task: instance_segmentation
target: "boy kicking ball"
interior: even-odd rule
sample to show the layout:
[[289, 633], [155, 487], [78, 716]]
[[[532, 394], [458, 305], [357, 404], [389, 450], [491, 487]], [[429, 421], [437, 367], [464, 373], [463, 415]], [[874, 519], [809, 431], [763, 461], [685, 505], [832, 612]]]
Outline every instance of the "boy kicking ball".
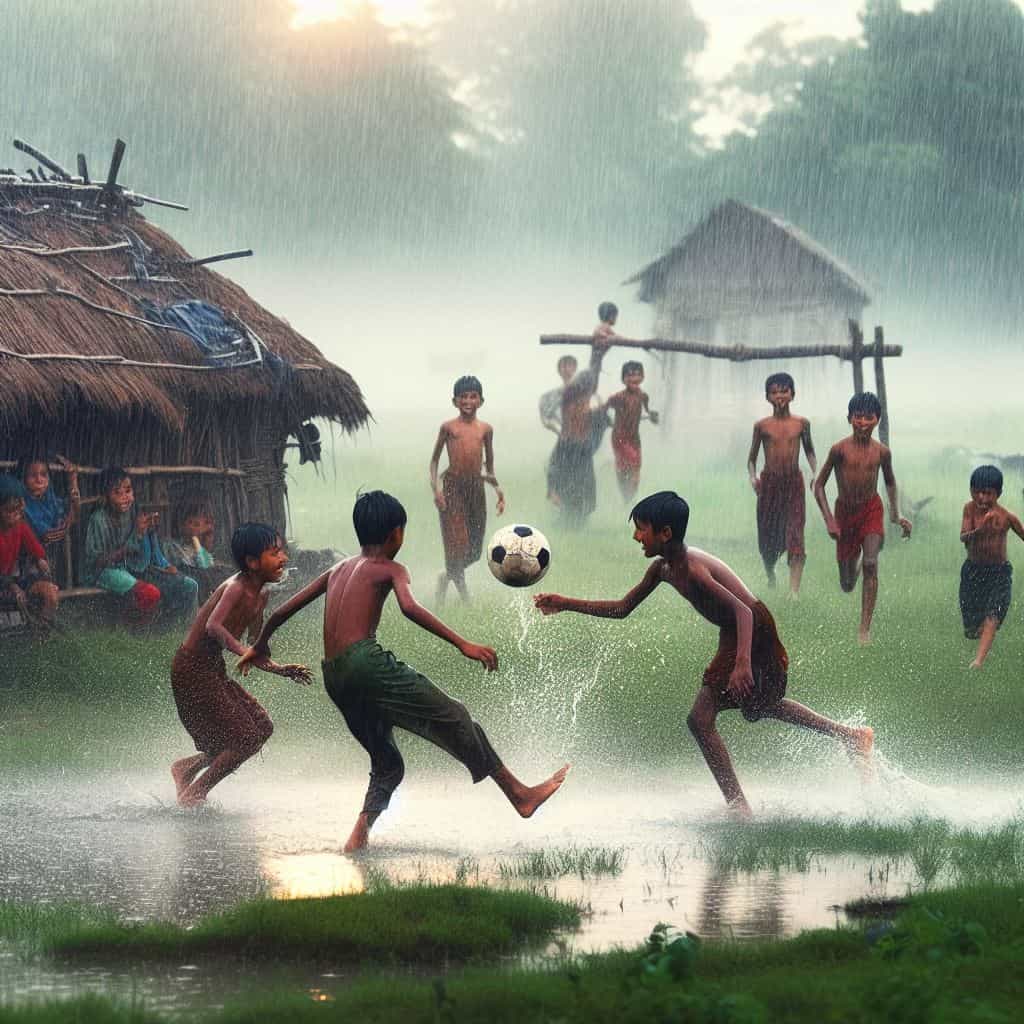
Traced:
[[687, 722], [729, 807], [745, 818], [752, 813], [741, 788], [726, 747], [715, 725], [719, 712], [738, 708], [749, 722], [770, 717], [839, 739], [866, 774], [873, 746], [872, 728], [850, 728], [824, 717], [785, 696], [788, 659], [769, 611], [726, 564], [712, 555], [684, 544], [689, 515], [688, 503], [673, 491], [662, 491], [643, 499], [631, 511], [635, 540], [642, 546], [645, 557], [654, 560], [641, 581], [620, 600], [593, 601], [541, 593], [534, 598], [535, 606], [545, 615], [566, 611], [607, 618], [625, 618], [663, 582], [670, 584], [702, 616], [719, 629], [719, 648], [707, 670]]

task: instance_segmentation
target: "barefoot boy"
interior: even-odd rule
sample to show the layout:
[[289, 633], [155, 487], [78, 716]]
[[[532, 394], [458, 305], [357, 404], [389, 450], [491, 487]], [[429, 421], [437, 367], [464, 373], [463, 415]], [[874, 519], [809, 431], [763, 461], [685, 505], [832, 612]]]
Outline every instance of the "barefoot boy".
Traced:
[[967, 557], [961, 569], [959, 601], [966, 637], [979, 640], [976, 656], [970, 667], [981, 668], [992, 646], [995, 635], [1006, 615], [1011, 601], [1012, 567], [1007, 558], [1007, 535], [1011, 529], [1024, 541], [1024, 527], [1019, 519], [999, 504], [1003, 483], [1003, 473], [995, 466], [987, 465], [976, 468], [970, 478], [971, 501], [964, 506], [960, 538], [967, 548]]
[[[853, 395], [848, 406], [848, 419], [852, 428], [852, 435], [832, 446], [814, 485], [814, 493], [829, 534], [837, 543], [840, 585], [844, 592], [850, 592], [855, 588], [859, 572], [863, 572], [861, 620], [859, 630], [859, 642], [868, 644], [878, 589], [878, 556], [884, 541], [883, 505], [877, 491], [878, 474], [881, 469], [887, 492], [891, 521], [900, 525], [904, 539], [910, 537], [912, 526], [909, 520], [900, 516], [896, 481], [893, 472], [890, 448], [872, 439], [871, 435], [880, 418], [881, 408], [878, 398], [870, 391]], [[824, 486], [835, 469], [838, 494], [834, 514], [828, 504]]]
[[625, 618], [663, 582], [668, 583], [706, 619], [719, 629], [719, 649], [704, 674], [703, 684], [686, 720], [729, 806], [745, 817], [751, 814], [723, 741], [716, 729], [717, 714], [726, 709], [740, 709], [748, 722], [770, 717], [838, 738], [857, 759], [866, 764], [873, 745], [873, 731], [868, 728], [852, 729], [819, 715], [785, 696], [788, 659], [768, 610], [725, 563], [710, 554], [684, 545], [689, 513], [687, 503], [673, 491], [661, 491], [646, 498], [633, 507], [634, 538], [642, 547], [645, 558], [655, 559], [641, 581], [620, 600], [591, 601], [550, 594], [537, 594], [534, 604], [545, 616], [566, 610], [606, 618]]
[[[446, 568], [438, 580], [437, 599], [442, 603], [450, 581], [464, 600], [468, 599], [464, 569], [480, 559], [486, 523], [485, 481], [495, 488], [497, 499], [496, 512], [500, 517], [505, 507], [504, 495], [494, 475], [493, 428], [477, 418], [477, 411], [483, 403], [482, 386], [475, 376], [463, 376], [454, 383], [452, 404], [459, 410], [459, 416], [441, 424], [429, 467], [431, 487], [439, 514]], [[443, 449], [447, 451], [448, 467], [438, 484], [439, 460]]]
[[[811, 470], [812, 483], [818, 468], [808, 419], [790, 414], [790, 405], [795, 396], [795, 384], [789, 373], [775, 373], [766, 378], [765, 396], [773, 409], [772, 415], [755, 423], [748, 461], [750, 483], [757, 497], [758, 544], [770, 586], [775, 587], [775, 564], [784, 550], [787, 554], [791, 596], [798, 596], [805, 561], [804, 530], [806, 512], [804, 481], [798, 465], [801, 445]], [[764, 464], [761, 474], [757, 475], [757, 457], [762, 444], [764, 448]]]
[[[247, 649], [238, 640], [247, 629], [254, 637], [261, 626], [267, 599], [264, 585], [280, 580], [288, 560], [279, 534], [273, 527], [248, 522], [235, 529], [230, 546], [239, 572], [219, 585], [201, 609], [172, 663], [171, 682], [179, 717], [192, 738], [199, 753], [176, 761], [171, 768], [179, 804], [188, 807], [203, 803], [214, 786], [256, 753], [271, 735], [274, 728], [266, 711], [252, 696], [226, 674], [222, 648], [241, 656]], [[311, 678], [308, 668], [300, 665], [278, 665], [267, 657], [248, 660], [264, 671], [307, 684]]]
[[622, 380], [625, 385], [623, 390], [609, 397], [604, 406], [614, 411], [615, 417], [612, 429], [611, 443], [615, 458], [617, 480], [624, 499], [633, 500], [638, 487], [642, 456], [639, 429], [641, 418], [645, 415], [654, 425], [658, 423], [658, 412], [649, 409], [649, 397], [642, 389], [644, 370], [639, 361], [627, 361], [622, 368]]
[[365, 847], [371, 828], [404, 776], [404, 763], [394, 738], [394, 727], [403, 728], [439, 746], [467, 767], [475, 783], [490, 776], [522, 817], [528, 817], [560, 787], [570, 766], [565, 766], [540, 785], [528, 787], [515, 778], [496, 755], [483, 730], [462, 705], [378, 644], [376, 632], [384, 603], [392, 590], [404, 615], [419, 626], [454, 645], [464, 657], [481, 662], [489, 672], [498, 668], [495, 650], [465, 640], [420, 605], [411, 593], [409, 571], [394, 560], [403, 543], [407, 513], [396, 498], [379, 490], [360, 495], [353, 510], [353, 522], [361, 548], [360, 554], [342, 561], [283, 604], [268, 619], [253, 647], [238, 663], [242, 671], [270, 655], [269, 640], [277, 628], [318, 597], [325, 594], [323, 672], [327, 692], [344, 717], [349, 730], [370, 755], [370, 780], [363, 807], [345, 847], [346, 852]]

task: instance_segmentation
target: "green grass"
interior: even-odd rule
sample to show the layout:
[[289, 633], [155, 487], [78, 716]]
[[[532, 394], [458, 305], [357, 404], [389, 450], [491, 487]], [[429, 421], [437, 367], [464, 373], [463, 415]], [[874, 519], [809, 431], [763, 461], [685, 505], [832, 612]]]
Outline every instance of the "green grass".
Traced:
[[620, 875], [625, 865], [626, 852], [623, 848], [569, 846], [569, 847], [534, 850], [520, 854], [510, 860], [500, 860], [497, 864], [498, 876], [504, 880], [525, 879], [554, 879], [571, 875], [585, 879], [589, 877]]
[[[1024, 887], [988, 886], [918, 895], [890, 926], [813, 931], [782, 942], [702, 944], [666, 928], [637, 949], [575, 959], [551, 969], [468, 970], [431, 981], [404, 976], [379, 976], [347, 980], [320, 1000], [322, 993], [262, 995], [258, 1003], [241, 1001], [188, 1019], [205, 1024], [242, 1024], [364, 1021], [373, 1024], [478, 1024], [645, 1024], [652, 1021], [722, 1024], [850, 1022], [856, 1024], [884, 1021], [894, 1024], [1004, 1024], [1017, 1020], [1024, 993]], [[136, 1024], [157, 1019], [140, 1010], [91, 997], [70, 1003], [0, 1010], [0, 1021], [21, 1024], [77, 1020], [93, 1024]]]
[[932, 885], [945, 871], [950, 880], [962, 884], [1024, 880], [1024, 819], [1017, 818], [989, 831], [954, 827], [946, 821], [920, 817], [901, 823], [880, 823], [869, 820], [766, 819], [747, 823], [723, 823], [705, 828], [699, 851], [716, 869], [750, 872], [765, 870], [808, 870], [819, 857], [851, 854], [911, 864], [921, 885]]
[[448, 885], [383, 887], [375, 891], [328, 898], [280, 901], [262, 900], [243, 903], [224, 913], [204, 918], [188, 929], [168, 923], [126, 924], [83, 907], [0, 908], [0, 934], [42, 952], [61, 958], [99, 958], [121, 962], [129, 957], [164, 960], [229, 955], [284, 960], [432, 963], [492, 956], [547, 937], [556, 930], [579, 927], [580, 913], [576, 905], [525, 892], [507, 892], [478, 887]]

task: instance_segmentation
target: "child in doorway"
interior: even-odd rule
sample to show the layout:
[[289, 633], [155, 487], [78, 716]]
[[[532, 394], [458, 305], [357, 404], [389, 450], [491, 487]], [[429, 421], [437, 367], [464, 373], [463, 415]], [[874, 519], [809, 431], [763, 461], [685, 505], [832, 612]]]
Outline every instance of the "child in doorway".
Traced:
[[[261, 749], [274, 730], [268, 714], [255, 698], [227, 675], [222, 650], [242, 655], [247, 649], [239, 640], [247, 630], [251, 641], [259, 632], [268, 597], [265, 586], [281, 580], [288, 560], [280, 535], [272, 526], [248, 522], [235, 529], [230, 546], [239, 572], [221, 584], [203, 605], [172, 662], [171, 679], [173, 693], [180, 720], [192, 738], [199, 753], [176, 760], [171, 768], [179, 805], [191, 808], [205, 801], [213, 787]], [[312, 679], [305, 665], [279, 665], [268, 658], [254, 658], [249, 661], [264, 671], [307, 685]]]
[[705, 672], [702, 686], [686, 720], [729, 807], [746, 818], [752, 813], [733, 769], [729, 753], [716, 727], [717, 716], [722, 710], [739, 709], [748, 721], [772, 718], [838, 738], [856, 760], [865, 768], [873, 746], [873, 730], [843, 726], [786, 697], [788, 657], [769, 611], [724, 562], [712, 555], [684, 544], [690, 509], [684, 499], [672, 491], [661, 491], [642, 500], [631, 511], [635, 540], [642, 546], [644, 557], [654, 560], [641, 581], [620, 600], [591, 601], [554, 594], [538, 594], [533, 602], [545, 616], [566, 611], [607, 618], [625, 618], [664, 581], [677, 591], [700, 615], [719, 629], [719, 649]]
[[132, 617], [141, 624], [151, 621], [161, 606], [182, 614], [195, 610], [199, 588], [195, 580], [179, 571], [169, 563], [163, 552], [158, 535], [159, 512], [143, 512], [136, 507], [131, 477], [122, 467], [110, 466], [100, 474], [99, 485], [103, 500], [89, 520], [86, 537], [83, 578], [88, 583], [130, 599]]
[[1003, 475], [999, 468], [990, 465], [975, 468], [970, 479], [971, 501], [964, 506], [960, 538], [967, 550], [967, 557], [962, 567], [959, 594], [959, 602], [966, 638], [978, 640], [978, 649], [970, 667], [976, 669], [982, 667], [990, 651], [996, 634], [1008, 611], [1011, 599], [1012, 567], [1007, 558], [1007, 534], [1011, 530], [1024, 541], [1024, 528], [1019, 518], [1001, 506], [999, 502], [1003, 485]]
[[489, 672], [497, 669], [496, 651], [463, 639], [419, 604], [411, 592], [409, 571], [394, 560], [405, 539], [406, 512], [398, 500], [380, 490], [360, 495], [353, 508], [353, 522], [362, 552], [341, 562], [307, 586], [270, 615], [254, 645], [238, 662], [241, 670], [270, 656], [269, 640], [278, 627], [321, 595], [325, 595], [323, 672], [327, 692], [343, 716], [350, 731], [371, 757], [370, 781], [363, 806], [345, 846], [346, 853], [366, 846], [373, 824], [386, 807], [404, 775], [404, 763], [394, 738], [394, 727], [402, 728], [434, 743], [467, 766], [475, 783], [491, 777], [521, 817], [529, 817], [560, 788], [570, 766], [566, 765], [547, 780], [535, 786], [525, 786], [505, 766], [491, 746], [481, 726], [472, 719], [464, 706], [379, 645], [376, 634], [384, 603], [393, 591], [404, 615], [425, 630], [454, 645], [464, 657], [480, 662]]
[[617, 480], [624, 499], [632, 501], [638, 488], [642, 457], [639, 430], [640, 421], [645, 415], [653, 424], [657, 425], [659, 417], [657, 412], [649, 408], [649, 397], [642, 389], [644, 370], [639, 361], [628, 361], [623, 364], [621, 378], [626, 388], [608, 398], [605, 407], [614, 411], [615, 417], [612, 429], [611, 443], [615, 458]]
[[[878, 592], [878, 557], [884, 542], [884, 524], [882, 503], [877, 491], [878, 474], [881, 469], [888, 496], [891, 521], [900, 526], [904, 538], [911, 537], [912, 523], [900, 515], [897, 489], [890, 448], [872, 439], [871, 435], [881, 416], [881, 404], [872, 392], [854, 394], [848, 405], [848, 419], [852, 428], [851, 435], [832, 446], [814, 485], [814, 493], [829, 534], [837, 543], [840, 585], [844, 592], [850, 592], [855, 588], [858, 576], [863, 571], [861, 618], [858, 637], [861, 644], [869, 644], [871, 640], [871, 625]], [[834, 514], [828, 503], [824, 488], [834, 469], [838, 491]]]
[[[494, 474], [493, 427], [477, 418], [477, 411], [484, 401], [481, 382], [474, 376], [463, 376], [454, 383], [452, 403], [460, 415], [441, 424], [429, 466], [430, 482], [439, 516], [446, 567], [438, 580], [437, 599], [443, 603], [449, 582], [453, 583], [460, 596], [467, 601], [468, 593], [465, 581], [465, 568], [479, 560], [482, 552], [486, 520], [485, 482], [494, 486], [497, 498], [496, 515], [504, 513], [505, 498]], [[442, 449], [447, 451], [448, 467], [439, 481], [438, 470]]]
[[67, 477], [68, 490], [67, 501], [57, 496], [52, 486], [48, 458], [41, 454], [33, 454], [19, 458], [15, 474], [25, 487], [25, 518], [40, 542], [46, 546], [64, 541], [68, 529], [79, 519], [81, 500], [77, 468], [60, 454], [54, 460]]
[[[795, 397], [795, 384], [789, 373], [774, 373], [765, 382], [765, 397], [773, 409], [772, 415], [755, 422], [748, 460], [748, 472], [751, 485], [757, 497], [757, 523], [759, 548], [771, 588], [775, 586], [775, 565], [784, 550], [787, 554], [791, 597], [798, 597], [805, 559], [804, 532], [806, 511], [804, 481], [799, 466], [800, 449], [802, 445], [811, 473], [812, 486], [818, 468], [808, 419], [790, 414], [790, 405]], [[764, 464], [761, 474], [757, 474], [757, 457], [762, 444], [764, 448]]]
[[50, 576], [50, 570], [43, 547], [24, 518], [25, 490], [20, 481], [6, 473], [0, 476], [0, 599], [16, 607], [41, 638], [45, 637], [54, 623], [58, 604], [58, 591]]
[[165, 544], [165, 555], [172, 566], [196, 580], [199, 590], [199, 602], [205, 601], [226, 574], [215, 566], [214, 556], [211, 552], [215, 525], [212, 503], [206, 495], [196, 493], [184, 495], [175, 505], [172, 511], [172, 539]]

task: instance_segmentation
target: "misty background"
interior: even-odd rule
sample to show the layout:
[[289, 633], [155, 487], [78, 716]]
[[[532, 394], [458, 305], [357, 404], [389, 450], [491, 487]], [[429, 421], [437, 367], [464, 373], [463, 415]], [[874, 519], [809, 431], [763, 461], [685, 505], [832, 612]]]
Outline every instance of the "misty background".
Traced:
[[[815, 7], [793, 0], [765, 4], [638, 0], [429, 0], [372, 4], [302, 0], [4, 0], [0, 56], [0, 139], [25, 138], [67, 165], [84, 151], [93, 177], [104, 175], [115, 136], [129, 142], [120, 181], [137, 190], [190, 205], [190, 213], [145, 209], [197, 256], [252, 245], [257, 257], [222, 268], [354, 374], [383, 428], [390, 413], [421, 407], [435, 421], [445, 414], [453, 377], [471, 371], [490, 381], [488, 398], [527, 414], [541, 391], [555, 384], [553, 352], [535, 344], [540, 332], [590, 331], [601, 299], [620, 302], [622, 334], [648, 337], [652, 317], [621, 282], [680, 238], [716, 204], [730, 196], [769, 209], [802, 228], [861, 273], [875, 297], [865, 316], [908, 352], [890, 371], [895, 431], [913, 390], [991, 380], [990, 352], [1015, 369], [1024, 293], [1017, 287], [1024, 237], [1024, 12], [1011, 0], [870, 0]], [[0, 165], [25, 170], [24, 155], [4, 149]]]

